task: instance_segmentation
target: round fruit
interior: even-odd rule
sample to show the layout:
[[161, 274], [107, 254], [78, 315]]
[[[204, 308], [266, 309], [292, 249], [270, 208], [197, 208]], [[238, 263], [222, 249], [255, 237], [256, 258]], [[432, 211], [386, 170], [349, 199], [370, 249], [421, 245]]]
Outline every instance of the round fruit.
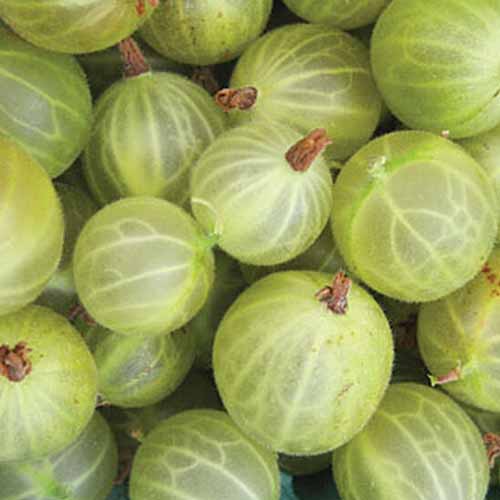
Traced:
[[0, 199], [2, 203], [0, 222], [0, 260], [3, 264], [0, 270], [0, 315], [14, 311], [35, 300], [56, 270], [62, 254], [64, 227], [62, 212], [57, 195], [47, 174], [26, 152], [5, 137], [0, 136]]
[[101, 50], [114, 45], [134, 32], [153, 11], [158, 4], [158, 0], [49, 0], [37, 1], [0, 0], [0, 16], [20, 35], [33, 44], [57, 52], [64, 52], [74, 54]]
[[[69, 167], [81, 152], [89, 137], [92, 117], [91, 97], [84, 73], [74, 58], [68, 55], [57, 54], [34, 47], [16, 36], [0, 25], [0, 125], [0, 132], [11, 137], [23, 147], [52, 177], [56, 177]], [[33, 21], [33, 14], [28, 18]]]
[[495, 193], [483, 169], [460, 147], [445, 139], [426, 132], [404, 131], [385, 135], [367, 144], [346, 163], [337, 179], [333, 191], [333, 231], [341, 253], [350, 269], [370, 287], [389, 297], [408, 302], [422, 302], [435, 300], [447, 295], [462, 286], [479, 272], [493, 246], [497, 230], [497, 210]]
[[46, 306], [63, 315], [67, 316], [72, 306], [76, 305], [77, 297], [73, 277], [72, 257], [77, 238], [87, 220], [98, 210], [95, 204], [80, 188], [57, 182], [55, 185], [56, 191], [62, 203], [65, 224], [63, 254], [57, 270], [37, 300], [37, 304]]
[[450, 137], [457, 138], [473, 136], [496, 126], [500, 121], [500, 104], [499, 81], [497, 67], [500, 62], [498, 47], [500, 40], [497, 26], [500, 22], [500, 3], [489, 0], [477, 0], [472, 3], [465, 0], [444, 0], [440, 2], [430, 2], [426, 0], [393, 0], [378, 20], [371, 42], [371, 55], [374, 77], [387, 105], [394, 115], [409, 127], [441, 133], [446, 132]]
[[0, 464], [0, 483], [2, 487], [2, 498], [11, 500], [38, 499], [105, 500], [111, 491], [113, 480], [117, 472], [118, 458], [116, 442], [109, 426], [101, 415], [97, 411], [86, 428], [75, 441], [61, 452], [50, 456], [42, 460], [12, 464]]
[[85, 335], [92, 336], [89, 340], [98, 371], [98, 391], [103, 402], [122, 407], [131, 407], [136, 408], [154, 404], [173, 392], [180, 384], [193, 364], [195, 353], [194, 338], [182, 329], [174, 332], [152, 337], [143, 337], [139, 335], [131, 337], [113, 333], [97, 325]]
[[130, 485], [130, 500], [147, 500], [153, 498], [160, 500], [166, 500], [174, 498], [195, 498], [201, 500], [213, 500], [215, 491], [217, 499], [246, 500], [278, 500], [280, 495], [280, 483], [277, 459], [273, 453], [250, 440], [232, 421], [224, 412], [212, 410], [190, 410], [176, 415], [159, 424], [147, 437], [137, 453], [132, 470]]
[[489, 474], [486, 452], [478, 429], [464, 411], [450, 398], [436, 390], [416, 384], [391, 384], [379, 408], [364, 430], [345, 446], [336, 451], [333, 458], [333, 470], [336, 483], [343, 500], [369, 499], [374, 500], [414, 500], [418, 498], [449, 500], [465, 499], [470, 500], [484, 500], [487, 491]]
[[313, 131], [304, 139], [294, 130], [284, 125], [260, 123], [232, 129], [218, 137], [202, 156], [193, 170], [191, 182], [191, 203], [194, 215], [206, 230], [220, 231], [219, 245], [224, 251], [240, 261], [256, 265], [270, 265], [282, 263], [295, 257], [306, 250], [314, 242], [326, 225], [331, 209], [331, 177], [325, 160], [319, 155], [329, 141], [322, 130]]
[[318, 23], [331, 25], [342, 29], [349, 30], [357, 28], [373, 23], [390, 0], [356, 0], [352, 1], [338, 0], [284, 0], [284, 2], [290, 10], [300, 17], [312, 23]]
[[379, 306], [367, 292], [340, 273], [336, 275], [332, 286], [328, 286], [332, 276], [323, 273], [299, 271], [287, 271], [270, 275], [255, 283], [240, 295], [225, 315], [216, 334], [214, 350], [214, 372], [217, 385], [224, 404], [230, 415], [246, 433], [274, 451], [294, 455], [313, 455], [327, 452], [347, 442], [364, 426], [379, 404], [390, 378], [393, 358], [393, 348], [390, 328]]
[[421, 306], [418, 321], [418, 343], [423, 360], [433, 375], [436, 383], [443, 384], [443, 388], [455, 398], [483, 410], [500, 413], [500, 381], [498, 377], [498, 365], [500, 361], [500, 247], [496, 247], [482, 270], [476, 278], [458, 291], [438, 301]]
[[[246, 110], [234, 109], [229, 116], [238, 124], [260, 120], [281, 122], [293, 127], [305, 134], [318, 127], [325, 128], [333, 144], [327, 151], [330, 158], [344, 160], [370, 139], [378, 123], [381, 109], [381, 100], [371, 74], [368, 51], [357, 39], [339, 30], [320, 25], [295, 24], [273, 30], [251, 45], [241, 56], [232, 75], [230, 85], [232, 89], [252, 88], [256, 91], [255, 104], [251, 105], [252, 99], [243, 106]], [[228, 98], [227, 90], [218, 94], [219, 103], [231, 106], [236, 100]]]
[[499, 231], [497, 235], [497, 243], [500, 243], [500, 153], [500, 125], [492, 130], [474, 137], [460, 141], [460, 143], [482, 167], [484, 167], [496, 191], [498, 202], [498, 207], [497, 218], [499, 226]]
[[213, 282], [214, 260], [211, 249], [212, 239], [204, 235], [194, 220], [180, 208], [164, 200], [144, 197], [124, 199], [108, 205], [95, 214], [88, 222], [79, 236], [74, 252], [74, 275], [77, 292], [85, 308], [96, 321], [112, 331], [124, 334], [153, 335], [167, 333], [179, 328], [189, 321], [203, 306]]
[[22, 310], [0, 318], [0, 413], [3, 431], [2, 446], [0, 450], [0, 462], [34, 460], [60, 451], [78, 437], [92, 417], [97, 396], [97, 373], [93, 358], [78, 332], [61, 316], [44, 307], [28, 306]]
[[207, 147], [226, 127], [226, 118], [205, 90], [182, 76], [164, 72], [147, 72], [138, 76], [124, 79], [116, 83], [101, 96], [96, 105], [93, 133], [84, 153], [84, 172], [91, 192], [99, 203], [105, 204], [122, 197], [144, 195], [160, 197], [181, 205], [188, 200], [189, 192], [189, 175], [193, 164]]
[[272, 7], [272, 0], [220, 0], [209, 2], [202, 0], [171, 0], [163, 3], [141, 29], [141, 35], [155, 50], [167, 57], [180, 62], [195, 65], [208, 65], [221, 63], [235, 58], [244, 50], [246, 46], [259, 36], [266, 26]]
[[224, 314], [229, 307], [246, 285], [238, 263], [232, 258], [221, 252], [215, 252], [215, 265], [216, 271], [215, 280], [212, 289], [204, 306], [194, 318], [185, 327], [189, 335], [193, 336], [196, 346], [196, 356], [195, 365], [203, 369], [211, 369], [212, 363], [212, 356], [214, 337], [219, 324]]

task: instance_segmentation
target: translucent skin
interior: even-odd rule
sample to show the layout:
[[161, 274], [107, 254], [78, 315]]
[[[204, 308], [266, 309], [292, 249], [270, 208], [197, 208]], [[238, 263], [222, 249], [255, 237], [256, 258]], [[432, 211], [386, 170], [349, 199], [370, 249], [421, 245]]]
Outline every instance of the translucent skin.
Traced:
[[194, 215], [206, 231], [213, 231], [216, 226], [220, 229], [219, 246], [237, 260], [256, 265], [270, 265], [282, 263], [295, 257], [312, 245], [327, 223], [331, 207], [331, 176], [325, 160], [319, 155], [307, 171], [295, 171], [285, 158], [287, 150], [303, 137], [298, 132], [284, 125], [262, 123], [257, 126], [249, 125], [232, 129], [218, 137], [202, 156], [193, 170], [191, 181], [191, 204]]
[[370, 287], [387, 296], [406, 302], [424, 302], [438, 299], [458, 289], [478, 273], [492, 249], [497, 231], [497, 210], [495, 193], [484, 170], [461, 148], [442, 138], [426, 132], [405, 131], [388, 134], [369, 143], [351, 158], [342, 169], [333, 189], [332, 227], [340, 251], [350, 269]]
[[227, 121], [222, 110], [218, 108], [207, 92], [186, 78], [169, 72], [143, 74], [134, 78], [128, 78], [115, 84], [97, 101], [93, 133], [84, 153], [84, 170], [88, 185], [95, 199], [103, 205], [122, 197], [146, 195], [160, 197], [181, 205], [188, 199], [189, 177], [192, 166], [206, 148], [226, 127]]
[[455, 398], [468, 404], [487, 411], [500, 413], [500, 381], [498, 377], [500, 330], [500, 247], [496, 247], [479, 275], [464, 287], [439, 301], [421, 305], [418, 321], [418, 344], [424, 362], [433, 375], [441, 376], [460, 366], [462, 373], [460, 380], [446, 384], [442, 387]]
[[7, 345], [11, 348], [24, 341], [32, 351], [28, 355], [32, 365], [32, 371], [20, 382], [13, 382], [4, 376], [0, 376], [0, 417], [4, 431], [0, 451], [0, 462], [35, 460], [60, 451], [76, 439], [87, 425], [93, 415], [97, 393], [97, 373], [95, 364], [90, 352], [79, 334], [66, 319], [47, 308], [31, 305], [19, 311], [0, 318], [0, 345]]
[[280, 496], [280, 481], [276, 455], [246, 437], [225, 412], [211, 410], [190, 410], [176, 415], [159, 424], [147, 437], [138, 451], [133, 465], [130, 483], [130, 500], [168, 500], [174, 498], [191, 498], [199, 500], [278, 500]]
[[98, 371], [98, 390], [103, 401], [116, 406], [137, 408], [155, 404], [173, 392], [180, 384], [193, 364], [195, 353], [194, 338], [182, 330], [153, 337], [143, 337], [139, 336], [127, 337], [109, 331], [97, 325], [92, 334], [95, 338], [92, 340], [93, 346], [92, 350]]
[[75, 441], [59, 453], [51, 455], [43, 460], [18, 464], [0, 464], [0, 483], [2, 487], [2, 497], [11, 500], [39, 499], [105, 500], [111, 491], [113, 480], [118, 470], [118, 453], [115, 439], [108, 424], [97, 411], [88, 425]]
[[499, 231], [497, 235], [497, 243], [500, 243], [500, 125], [489, 131], [461, 141], [460, 143], [479, 164], [484, 167], [497, 193], [498, 205], [498, 215]]
[[293, 127], [305, 134], [318, 127], [325, 128], [333, 143], [328, 149], [328, 156], [337, 160], [346, 159], [370, 139], [378, 123], [381, 109], [381, 100], [371, 74], [368, 51], [359, 40], [337, 29], [320, 25], [292, 24], [271, 31], [252, 44], [241, 56], [231, 78], [230, 87], [254, 86], [259, 92], [255, 106], [247, 111], [233, 110], [229, 116], [238, 124], [260, 120], [281, 122]]
[[488, 489], [489, 469], [485, 449], [478, 429], [460, 406], [441, 392], [422, 385], [410, 383], [390, 385], [379, 408], [364, 430], [345, 446], [334, 452], [333, 461], [334, 477], [342, 500], [414, 500], [418, 499], [449, 500], [484, 500]]
[[500, 59], [498, 48], [499, 41], [500, 5], [496, 0], [445, 0], [438, 2], [431, 0], [394, 0], [381, 15], [376, 25], [371, 41], [371, 57], [374, 77], [387, 105], [394, 115], [410, 128], [438, 132], [447, 131], [452, 138], [470, 137], [492, 128], [500, 122], [500, 104], [498, 66]]
[[[89, 137], [92, 117], [91, 97], [84, 73], [74, 58], [68, 55], [56, 54], [34, 47], [0, 25], [0, 66], [2, 70], [0, 77], [0, 133], [11, 137], [30, 153], [37, 162], [53, 177], [57, 177], [72, 164], [82, 150]], [[24, 1], [15, 3], [26, 5]], [[33, 15], [27, 18], [33, 21]]]
[[0, 269], [0, 316], [17, 310], [36, 299], [56, 270], [62, 255], [64, 228], [61, 206], [56, 193], [48, 175], [26, 152], [5, 137], [0, 136], [0, 198], [2, 202], [0, 222], [0, 261], [4, 263]]
[[352, 1], [338, 0], [283, 0], [290, 10], [300, 17], [312, 23], [318, 23], [331, 25], [345, 30], [349, 30], [361, 27], [373, 23], [390, 0], [356, 0]]
[[156, 335], [169, 332], [179, 328], [189, 321], [202, 307], [207, 297], [213, 281], [214, 261], [209, 238], [203, 234], [194, 220], [180, 208], [164, 200], [146, 197], [123, 199], [106, 206], [91, 218], [78, 238], [74, 256], [74, 275], [77, 292], [85, 308], [98, 323], [115, 332], [132, 335]]
[[254, 40], [259, 36], [266, 26], [273, 4], [272, 0], [220, 0], [209, 2], [205, 0], [171, 0], [162, 4], [151, 18], [145, 23], [140, 32], [145, 41], [161, 54], [178, 62], [195, 65], [209, 65], [222, 63], [235, 58]]
[[140, 16], [137, 11], [137, 0], [22, 0], [0, 0], [0, 16], [20, 35], [31, 43], [55, 52], [62, 52], [74, 54], [102, 50], [115, 44], [132, 34], [147, 18], [154, 10], [148, 0], [144, 2], [145, 12]]
[[238, 297], [224, 317], [216, 334], [213, 363], [215, 379], [223, 402], [230, 415], [245, 432], [272, 450], [292, 455], [311, 455], [323, 453], [342, 445], [362, 429], [377, 407], [389, 382], [393, 358], [392, 338], [388, 322], [374, 299], [360, 286], [353, 284], [348, 297], [348, 309], [345, 315], [335, 314], [316, 298], [315, 294], [332, 281], [332, 275], [301, 271], [287, 271], [270, 275], [253, 284]]

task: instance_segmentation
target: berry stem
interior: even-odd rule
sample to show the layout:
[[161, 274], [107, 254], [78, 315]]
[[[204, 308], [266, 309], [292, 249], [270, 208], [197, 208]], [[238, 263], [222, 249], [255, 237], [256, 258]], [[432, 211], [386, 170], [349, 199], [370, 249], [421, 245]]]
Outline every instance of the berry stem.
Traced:
[[27, 346], [26, 342], [20, 342], [11, 350], [8, 345], [4, 345], [0, 346], [0, 376], [5, 376], [10, 382], [21, 382], [32, 370], [32, 364], [27, 355], [32, 351]]
[[332, 142], [328, 137], [325, 129], [315, 129], [304, 138], [299, 141], [288, 150], [285, 156], [286, 160], [295, 171], [302, 172], [307, 171], [320, 153]]
[[228, 112], [234, 109], [243, 110], [241, 111], [247, 110], [253, 107], [257, 99], [258, 93], [257, 88], [249, 86], [237, 89], [223, 88], [215, 94], [215, 101], [218, 106], [221, 107], [224, 112]]
[[213, 66], [204, 66], [202, 67], [198, 67], [194, 69], [191, 78], [192, 81], [197, 84], [203, 88], [211, 95], [215, 94], [220, 90], [220, 86], [215, 76]]
[[72, 306], [68, 313], [67, 319], [70, 321], [73, 321], [80, 317], [86, 325], [91, 326], [96, 326], [97, 324], [96, 322], [81, 304], [76, 304]]
[[352, 286], [352, 280], [346, 276], [345, 272], [338, 272], [334, 278], [331, 286], [327, 286], [318, 291], [314, 296], [321, 302], [325, 302], [329, 310], [336, 314], [342, 315], [347, 313], [348, 305], [348, 296]]
[[138, 76], [142, 74], [150, 72], [151, 69], [142, 52], [138, 45], [133, 38], [129, 37], [119, 43], [119, 48], [122, 60], [124, 64], [124, 75], [128, 78]]
[[460, 362], [457, 367], [453, 369], [445, 375], [436, 376], [432, 375], [428, 375], [431, 383], [432, 387], [443, 385], [453, 382], [458, 381], [462, 378], [462, 370]]
[[483, 440], [487, 447], [488, 460], [490, 468], [494, 468], [497, 457], [500, 457], [500, 436], [493, 433], [487, 433], [483, 436]]

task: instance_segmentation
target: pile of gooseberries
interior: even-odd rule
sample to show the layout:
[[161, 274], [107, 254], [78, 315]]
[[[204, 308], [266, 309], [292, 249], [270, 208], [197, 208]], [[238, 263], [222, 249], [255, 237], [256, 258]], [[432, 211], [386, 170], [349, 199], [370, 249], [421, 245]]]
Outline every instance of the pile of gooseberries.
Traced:
[[[479, 500], [500, 498], [500, 99], [500, 2], [487, 0], [103, 0], [0, 0], [0, 500], [109, 500], [111, 494], [135, 500]], [[314, 494], [326, 480], [337, 493]]]

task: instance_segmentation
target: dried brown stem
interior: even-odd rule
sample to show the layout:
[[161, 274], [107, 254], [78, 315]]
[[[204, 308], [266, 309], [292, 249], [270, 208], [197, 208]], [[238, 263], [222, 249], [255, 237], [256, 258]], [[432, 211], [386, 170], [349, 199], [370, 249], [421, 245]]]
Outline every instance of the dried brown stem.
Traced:
[[286, 159], [293, 169], [300, 172], [306, 171], [311, 165], [317, 157], [332, 142], [328, 137], [325, 129], [315, 129], [304, 138], [299, 141], [289, 149], [285, 156]]
[[0, 376], [5, 376], [10, 382], [21, 382], [32, 370], [32, 364], [27, 355], [32, 351], [27, 346], [26, 342], [20, 342], [11, 350], [8, 345], [4, 345], [0, 346]]
[[[136, 0], [136, 11], [139, 16], [143, 16], [145, 14], [146, 8], [145, 0]], [[148, 0], [149, 4], [154, 8], [156, 8], [159, 4], [159, 0]]]
[[429, 378], [432, 386], [444, 385], [452, 382], [459, 381], [462, 375], [462, 370], [459, 364], [457, 367], [451, 370], [451, 371], [444, 375], [437, 376], [429, 375]]
[[119, 43], [119, 48], [122, 60], [124, 64], [124, 73], [125, 77], [132, 77], [141, 75], [150, 71], [150, 67], [138, 45], [133, 38], [129, 37]]
[[80, 317], [88, 326], [96, 326], [97, 323], [86, 310], [81, 304], [74, 304], [69, 311], [67, 317], [69, 321], [73, 321]]
[[191, 80], [206, 90], [209, 94], [213, 95], [219, 91], [220, 86], [214, 74], [213, 66], [204, 66], [195, 68], [191, 77]]
[[223, 111], [228, 112], [234, 109], [243, 110], [241, 111], [247, 110], [253, 107], [257, 99], [258, 93], [257, 89], [254, 87], [248, 86], [250, 87], [244, 87], [237, 89], [224, 88], [217, 92], [215, 96], [215, 101], [218, 106], [222, 108]]
[[483, 437], [484, 442], [487, 447], [487, 452], [488, 460], [490, 468], [494, 467], [497, 458], [500, 457], [500, 436], [493, 433], [486, 433]]
[[346, 276], [345, 272], [338, 272], [334, 278], [331, 286], [327, 286], [318, 291], [315, 296], [320, 302], [326, 303], [328, 309], [336, 314], [342, 315], [346, 313], [348, 308], [348, 296], [352, 286], [352, 280]]

